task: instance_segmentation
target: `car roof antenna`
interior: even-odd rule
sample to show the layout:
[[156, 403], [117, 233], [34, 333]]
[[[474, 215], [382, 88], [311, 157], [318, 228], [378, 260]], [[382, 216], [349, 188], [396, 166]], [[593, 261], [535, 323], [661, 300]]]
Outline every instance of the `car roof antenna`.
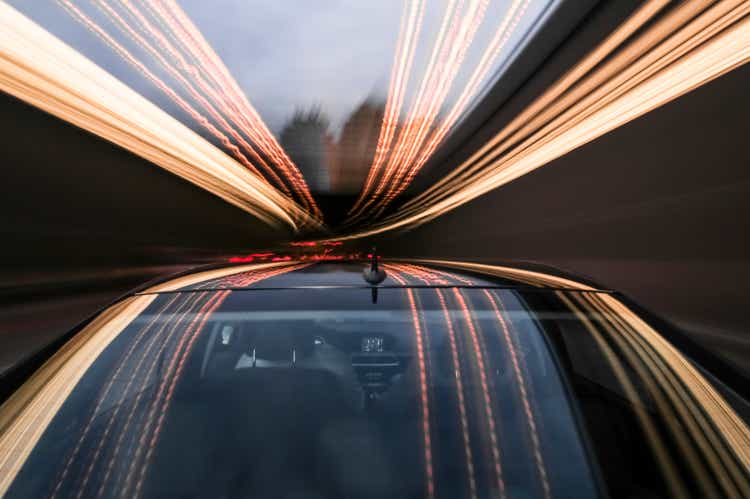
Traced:
[[377, 304], [377, 295], [378, 291], [376, 286], [384, 281], [386, 277], [386, 273], [379, 265], [379, 256], [377, 255], [376, 248], [373, 247], [370, 254], [370, 265], [363, 270], [363, 278], [372, 286], [372, 302]]

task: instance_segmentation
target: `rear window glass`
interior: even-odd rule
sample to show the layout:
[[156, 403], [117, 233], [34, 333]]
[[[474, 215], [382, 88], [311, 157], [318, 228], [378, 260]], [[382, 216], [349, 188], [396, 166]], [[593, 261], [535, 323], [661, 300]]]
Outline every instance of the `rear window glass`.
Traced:
[[19, 467], [7, 491], [8, 497], [256, 497], [260, 498], [411, 497], [596, 497], [596, 481], [565, 383], [538, 322], [513, 290], [451, 289], [381, 289], [375, 305], [369, 289], [190, 292], [159, 295], [99, 352], [24, 459], [15, 460]]

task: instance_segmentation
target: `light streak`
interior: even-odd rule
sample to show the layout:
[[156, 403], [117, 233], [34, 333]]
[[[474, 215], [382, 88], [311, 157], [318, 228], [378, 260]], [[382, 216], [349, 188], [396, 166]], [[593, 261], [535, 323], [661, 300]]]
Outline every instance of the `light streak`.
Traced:
[[[520, 366], [520, 361], [510, 333], [509, 322], [504, 319], [500, 309], [504, 308], [501, 297], [485, 289], [481, 290], [491, 307], [501, 329], [504, 342], [510, 354], [516, 383], [519, 389], [528, 427], [530, 438], [532, 442], [532, 449], [544, 495], [545, 498], [551, 498], [551, 493], [545, 465], [541, 451], [539, 437], [535, 417], [530, 404], [526, 381]], [[403, 265], [399, 267], [407, 272], [411, 272], [425, 277], [420, 277], [425, 284], [433, 283], [440, 284], [448, 284], [441, 276], [450, 278], [464, 285], [476, 285], [471, 280], [452, 273], [414, 265]], [[435, 290], [441, 295], [440, 289]]]
[[204, 189], [273, 226], [298, 228], [297, 219], [312, 223], [311, 216], [294, 203], [195, 133], [6, 4], [0, 2], [0, 89], [54, 115], [116, 144]]
[[395, 182], [391, 185], [384, 204], [388, 204], [401, 194], [411, 183], [417, 174], [432, 155], [467, 107], [471, 100], [478, 92], [480, 84], [485, 80], [492, 66], [492, 62], [496, 60], [525, 13], [531, 0], [525, 0], [521, 6], [521, 0], [515, 0], [509, 8], [507, 13], [468, 81], [457, 100], [448, 113], [433, 132], [415, 161], [406, 172], [403, 180]]
[[169, 34], [183, 47], [187, 56], [197, 62], [197, 70], [189, 73], [194, 76], [202, 72], [217, 88], [210, 92], [215, 101], [222, 103], [232, 122], [240, 128], [281, 171], [305, 206], [312, 212], [315, 217], [320, 217], [321, 213], [312, 196], [301, 172], [277, 141], [229, 71], [198, 29], [174, 0], [145, 0], [144, 4], [161, 25], [166, 27]]
[[127, 299], [105, 311], [81, 331], [54, 356], [18, 391], [3, 405], [0, 414], [0, 497], [5, 494], [31, 452], [63, 404], [89, 367], [120, 333], [153, 302], [156, 296], [139, 296]]
[[[408, 261], [460, 269], [522, 282], [534, 286], [560, 288], [571, 290], [586, 291], [595, 291], [593, 287], [570, 279], [538, 272], [503, 266], [491, 265], [468, 262], [431, 259], [411, 259]], [[464, 278], [460, 278], [464, 284], [473, 285], [473, 282]], [[459, 276], [451, 274], [454, 278], [459, 279]], [[438, 273], [438, 270], [431, 269], [432, 272]]]
[[[444, 295], [441, 289], [435, 289], [436, 294], [440, 302], [448, 332], [452, 364], [455, 372], [457, 400], [458, 400], [459, 415], [467, 472], [467, 477], [470, 497], [473, 499], [477, 498], [475, 471], [473, 459], [464, 391], [463, 378], [455, 332]], [[401, 266], [397, 265], [383, 265], [387, 269], [392, 269], [416, 276], [419, 279], [425, 284], [429, 285], [430, 281], [422, 274], [411, 270], [411, 267], [405, 265]]]
[[519, 389], [525, 414], [530, 437], [532, 442], [532, 449], [543, 492], [545, 498], [550, 499], [551, 495], [550, 487], [545, 465], [541, 450], [539, 438], [534, 411], [532, 411], [527, 390], [527, 383], [520, 366], [519, 356], [516, 351], [513, 340], [511, 337], [508, 324], [505, 320], [500, 309], [504, 308], [502, 300], [498, 294], [493, 294], [486, 289], [482, 289], [483, 293], [489, 302], [503, 333], [503, 338], [507, 348], [511, 355], [511, 359], [516, 383]]
[[[747, 17], [750, 3], [725, 0], [709, 8], [706, 2], [687, 2], [680, 4], [659, 22], [654, 22], [622, 47], [620, 45], [649, 21], [663, 6], [663, 2], [649, 2], [579, 65], [575, 67], [546, 94], [532, 105], [513, 122], [464, 163], [447, 179], [380, 223], [339, 239], [351, 239], [369, 236], [391, 230], [411, 228], [424, 223], [542, 166], [620, 126], [625, 124], [750, 61], [750, 21]], [[594, 65], [619, 48], [609, 63]], [[557, 106], [565, 105], [567, 110], [562, 113]]]
[[[698, 428], [688, 420], [671, 430], [678, 439], [683, 432], [703, 446], [701, 453], [709, 453], [713, 468], [703, 475], [708, 476], [725, 473], [716, 460], [716, 454], [740, 491], [733, 495], [744, 496], [750, 489], [747, 477], [750, 472], [750, 429], [716, 390], [680, 352], [615, 296], [609, 293], [580, 293], [580, 291], [596, 291], [590, 286], [560, 277], [519, 269], [509, 272], [508, 268], [462, 262], [440, 261], [439, 265], [521, 280], [532, 285], [553, 288], [568, 288], [554, 293], [572, 310], [590, 333], [611, 366], [628, 399], [638, 401], [642, 398], [628, 377], [627, 370], [603, 335], [611, 336], [625, 354], [632, 346], [641, 353], [625, 356], [629, 364], [634, 363], [633, 368], [650, 367], [653, 376], [643, 371], [638, 378], [659, 383], [659, 389], [652, 385], [649, 391], [657, 394], [664, 389], [673, 402], [669, 404], [658, 402], [668, 420], [674, 417], [669, 409], [685, 401], [689, 407], [696, 406], [691, 414], [699, 424]], [[675, 495], [687, 495], [686, 488], [650, 414], [639, 402], [633, 406], [640, 424], [655, 455], [657, 462]], [[731, 487], [732, 481], [718, 476], [724, 487]], [[595, 325], [591, 320], [592, 316], [600, 318]], [[695, 460], [693, 466], [704, 466]]]
[[[675, 464], [672, 460], [660, 436], [656, 425], [649, 411], [646, 410], [642, 404], [637, 403], [632, 406], [636, 417], [655, 456], [657, 464], [665, 478], [669, 488], [676, 497], [688, 497], [686, 486], [679, 476]], [[640, 401], [639, 394], [629, 377], [625, 367], [616, 354], [586, 314], [582, 313], [568, 298], [563, 292], [557, 292], [558, 297], [563, 301], [570, 310], [574, 312], [589, 333], [607, 360], [610, 367], [628, 399], [635, 401]]]
[[207, 279], [215, 279], [243, 272], [273, 268], [281, 270], [288, 268], [289, 264], [264, 264], [260, 265], [242, 265], [202, 272], [195, 275], [182, 277], [147, 289], [142, 294], [126, 299], [104, 311], [78, 333], [52, 357], [47, 362], [32, 378], [10, 397], [0, 409], [0, 497], [4, 496], [6, 492], [42, 435], [80, 380], [99, 356], [133, 320], [140, 316], [157, 297], [159, 292], [172, 291], [202, 282]]
[[[493, 138], [473, 154], [466, 163], [473, 163], [489, 152], [501, 141], [539, 115], [546, 107], [565, 96], [568, 91], [591, 70], [600, 63], [638, 30], [660, 12], [663, 8], [669, 4], [669, 0], [649, 0], [598, 46], [593, 49], [586, 57], [565, 74], [528, 107], [524, 110]], [[405, 203], [404, 207], [412, 206], [419, 203], [428, 196], [430, 191], [434, 191], [451, 180], [466, 172], [459, 167], [443, 179], [439, 181], [426, 192], [413, 200]]]
[[436, 293], [439, 299], [444, 314], [444, 318], [448, 329], [451, 357], [456, 376], [457, 393], [459, 404], [459, 409], [462, 432], [469, 484], [470, 497], [474, 499], [477, 497], [475, 473], [468, 429], [468, 421], [462, 376], [460, 359], [459, 358], [456, 337], [452, 322], [448, 312], [445, 297], [440, 289], [435, 289]]
[[[181, 30], [187, 33], [188, 37], [198, 49], [191, 52], [198, 59], [208, 61], [208, 67], [214, 70], [208, 72], [215, 77], [220, 88], [230, 90], [223, 95], [233, 96], [232, 103], [236, 108], [240, 119], [245, 121], [256, 133], [258, 144], [262, 149], [275, 163], [288, 171], [294, 185], [304, 198], [315, 216], [320, 216], [320, 211], [312, 197], [301, 173], [277, 141], [258, 113], [248, 100], [224, 64], [189, 18], [174, 0], [160, 0], [165, 7], [165, 21], [171, 15], [177, 22]], [[160, 4], [149, 0], [148, 4], [156, 7]], [[198, 57], [199, 52], [204, 58]]]
[[352, 215], [355, 220], [381, 195], [389, 182], [398, 183], [405, 167], [414, 157], [435, 120], [483, 18], [488, 4], [488, 0], [469, 0], [469, 6], [463, 11], [464, 0], [457, 3], [451, 0], [446, 8], [441, 26], [435, 41], [430, 59], [416, 97], [375, 191]]
[[[142, 366], [145, 360], [149, 358], [153, 359], [144, 376], [141, 386], [135, 390], [136, 397], [122, 427], [119, 432], [111, 455], [105, 466], [104, 476], [100, 481], [97, 496], [101, 496], [104, 492], [107, 482], [112, 471], [134, 417], [138, 409], [138, 404], [145, 393], [149, 381], [152, 377], [163, 353], [180, 329], [181, 324], [188, 315], [203, 302], [203, 306], [196, 316], [202, 316], [204, 309], [218, 296], [197, 293], [183, 302], [170, 314], [176, 317], [171, 321], [165, 321], [159, 331], [152, 335], [149, 342], [133, 370], [119, 401], [110, 415], [107, 425], [87, 469], [83, 483], [79, 488], [79, 497], [84, 493], [86, 484], [94, 468], [96, 461], [117, 418], [118, 414], [128, 395], [137, 375], [142, 372]], [[223, 277], [227, 279], [245, 275], [245, 281], [251, 281], [263, 279], [292, 269], [288, 267], [277, 269], [257, 265], [250, 268], [250, 278], [247, 277], [248, 271]], [[159, 344], [157, 351], [152, 355], [152, 348]], [[169, 325], [171, 325], [165, 337], [161, 338]], [[194, 318], [187, 330], [196, 322]], [[227, 297], [222, 295], [220, 303]], [[152, 407], [159, 399], [155, 398]], [[184, 331], [180, 337], [184, 338]]]
[[504, 481], [499, 446], [499, 437], [495, 422], [494, 412], [489, 392], [489, 385], [487, 379], [487, 373], [477, 331], [476, 330], [471, 313], [467, 305], [462, 292], [458, 289], [452, 288], [453, 294], [463, 313], [468, 330], [469, 330], [471, 342], [474, 350], [483, 398], [485, 416], [487, 424], [490, 441], [490, 447], [493, 464], [497, 482], [497, 487], [501, 498], [506, 497], [505, 481]]
[[423, 0], [412, 0], [404, 4], [404, 13], [402, 14], [401, 25], [395, 53], [385, 110], [377, 143], [375, 154], [361, 193], [351, 210], [350, 214], [359, 210], [361, 204], [366, 198], [386, 158], [397, 127], [415, 51], [417, 41], [421, 28], [425, 5]]
[[[146, 391], [149, 381], [153, 377], [162, 354], [167, 349], [168, 345], [179, 329], [184, 319], [191, 313], [193, 306], [197, 304], [203, 296], [196, 294], [178, 305], [177, 309], [173, 312], [175, 320], [169, 322], [165, 321], [156, 333], [151, 335], [147, 344], [132, 370], [125, 388], [122, 392], [119, 400], [110, 414], [104, 431], [90, 460], [82, 481], [78, 488], [77, 498], [82, 497], [98, 459], [110, 433], [117, 421], [117, 417], [125, 402], [136, 379], [142, 372], [143, 364], [151, 357], [151, 362], [143, 376], [141, 385], [135, 391], [136, 396], [126, 417], [123, 425], [119, 429], [113, 451], [104, 468], [104, 474], [100, 481], [97, 491], [97, 497], [102, 495], [124, 442], [138, 409], [139, 404]], [[152, 355], [153, 347], [157, 347], [154, 353]], [[61, 486], [63, 482], [59, 482], [57, 488]]]
[[[320, 214], [298, 169], [290, 162], [278, 161], [280, 156], [269, 151], [269, 140], [273, 142], [280, 148], [273, 138], [254, 110], [248, 108], [249, 104], [246, 99], [240, 101], [243, 111], [254, 119], [249, 127], [247, 118], [234, 110], [238, 105], [231, 106], [202, 77], [201, 72], [210, 75], [219, 70], [216, 63], [205, 69], [208, 64], [196, 49], [188, 53], [204, 70], [200, 71], [188, 63], [185, 58], [153, 24], [128, 0], [118, 0], [143, 31], [156, 41], [159, 46], [177, 62], [177, 67], [170, 64], [166, 57], [142, 36], [105, 0], [95, 0], [98, 6], [122, 32], [153, 57], [230, 136], [261, 165], [268, 176], [289, 196], [289, 191], [277, 174], [233, 126], [217, 111], [217, 107], [267, 154], [272, 157], [303, 203], [318, 218]], [[71, 0], [57, 0], [60, 4], [77, 20], [106, 43], [119, 55], [164, 92], [183, 109], [206, 128], [246, 166], [260, 175], [236, 145], [181, 98], [141, 62], [82, 11], [76, 7]], [[151, 4], [151, 12], [164, 14], [159, 20], [160, 25], [175, 26], [160, 6]], [[193, 85], [193, 80], [204, 93], [199, 93]], [[175, 38], [185, 40], [178, 32]], [[183, 46], [193, 47], [188, 41]], [[228, 72], [222, 64], [223, 74]], [[184, 76], [178, 69], [185, 71]], [[207, 100], [204, 94], [213, 100]], [[200, 33], [193, 27], [199, 37]]]
[[[144, 336], [151, 328], [155, 324], [159, 314], [164, 313], [169, 306], [173, 304], [179, 295], [174, 295], [164, 305], [159, 312], [153, 314], [153, 316], [146, 326], [142, 328], [131, 343], [123, 358], [120, 360], [115, 372], [111, 375], [90, 416], [84, 427], [78, 440], [67, 460], [62, 473], [51, 495], [52, 499], [56, 497], [69, 472], [70, 467], [80, 451], [82, 445], [89, 433], [96, 417], [99, 413], [113, 386], [115, 381], [119, 376], [125, 366], [135, 351], [136, 347]], [[127, 391], [138, 371], [137, 367], [131, 373], [126, 387], [123, 394]], [[105, 437], [109, 432], [112, 425], [108, 422], [104, 432]], [[94, 453], [94, 460], [101, 450], [101, 444]], [[120, 410], [119, 404], [115, 404], [113, 414]], [[84, 488], [88, 478], [85, 478], [81, 487]], [[104, 436], [100, 441], [104, 443]], [[88, 469], [86, 476], [90, 473]]]
[[[151, 409], [140, 433], [140, 438], [125, 479], [125, 483], [120, 492], [121, 497], [128, 497], [127, 493], [135, 476], [139, 457], [145, 452], [133, 493], [133, 497], [139, 497], [142, 486], [171, 402], [177, 382], [181, 377], [187, 359], [203, 327], [213, 311], [219, 307], [232, 291], [227, 290], [212, 294], [210, 299], [203, 306], [186, 330], [182, 332], [179, 344], [175, 347], [164, 377], [151, 405]], [[228, 279], [238, 278], [233, 284], [238, 287], [245, 287], [257, 282], [307, 266], [303, 264], [262, 271], [255, 273], [230, 275]], [[157, 411], [157, 405], [163, 395], [164, 399]], [[150, 433], [151, 439], [147, 438]]]
[[[134, 28], [105, 0], [94, 0], [100, 9], [132, 40], [148, 53], [174, 78], [178, 81], [212, 118], [248, 152], [252, 155], [255, 162], [261, 165], [266, 173], [285, 194], [291, 195], [286, 186], [273, 169], [262, 159], [251, 145], [234, 129], [205, 97], [197, 91], [190, 81], [181, 74], [176, 67], [172, 66], [161, 52], [154, 47]], [[158, 42], [163, 49], [179, 62], [180, 66], [184, 67], [203, 92], [209, 94], [225, 113], [229, 111], [224, 103], [208, 85], [194, 68], [188, 67], [187, 63], [160, 31], [153, 26], [129, 0], [119, 0], [121, 4], [125, 5], [128, 11], [140, 24], [141, 29], [147, 33]], [[78, 10], [76, 17], [84, 16], [87, 27], [94, 22]], [[67, 0], [58, 0], [70, 8], [71, 1]], [[119, 54], [123, 48], [116, 49]], [[98, 26], [97, 31], [104, 29]]]
[[[171, 382], [167, 383], [170, 376], [165, 376], [160, 385], [154, 400], [159, 400], [164, 393], [165, 400], [162, 404], [157, 417], [156, 413], [156, 404], [152, 404], [152, 410], [149, 414], [139, 441], [138, 447], [131, 461], [131, 465], [120, 493], [120, 497], [139, 497], [149, 463], [156, 445], [177, 381], [181, 377], [187, 357], [210, 315], [221, 305], [231, 292], [226, 290], [214, 294], [193, 319], [189, 327], [184, 331], [167, 367], [166, 372], [171, 374]], [[132, 496], [128, 496], [134, 471], [150, 428], [154, 421], [156, 416], [156, 426], [148, 443], [143, 465], [140, 469]]]
[[230, 150], [241, 163], [252, 172], [260, 177], [260, 173], [248, 160], [235, 144], [231, 142], [228, 138], [162, 80], [151, 71], [121, 44], [115, 40], [89, 17], [68, 0], [59, 0], [60, 5], [64, 7], [74, 19], [78, 21], [88, 30], [107, 44], [124, 60], [131, 65], [175, 102], [179, 107], [205, 128], [221, 142], [223, 146]]
[[[623, 317], [613, 313], [612, 309], [608, 307], [607, 300], [597, 296], [585, 295], [577, 298], [580, 303], [585, 303], [586, 307], [604, 319], [601, 326], [625, 349], [630, 348], [651, 373], [654, 380], [658, 380], [661, 391], [669, 397], [670, 404], [663, 404], [664, 418], [678, 443], [684, 449], [681, 454], [689, 463], [706, 497], [718, 495], [711, 482], [712, 477], [716, 478], [727, 496], [746, 497], [750, 492], [750, 484], [731, 456], [731, 451], [723, 445], [701, 409], [696, 407], [695, 400], [687, 394], [684, 384], [685, 380], [677, 376], [664, 357], [660, 356], [649, 341]], [[691, 438], [691, 443], [683, 442], [686, 435]], [[657, 400], [661, 393], [656, 393], [653, 398]], [[682, 424], [673, 424], [678, 420]]]
[[[422, 416], [421, 426], [422, 426], [425, 474], [426, 486], [426, 495], [428, 499], [433, 499], [435, 490], [432, 455], [432, 443], [430, 425], [430, 410], [427, 377], [426, 356], [422, 329], [420, 324], [419, 315], [412, 289], [407, 288], [405, 289], [408, 299], [412, 316], [416, 340], [419, 375], [420, 397], [421, 402], [420, 405]], [[391, 277], [398, 283], [402, 285], [406, 285], [406, 281], [396, 273], [391, 273]]]

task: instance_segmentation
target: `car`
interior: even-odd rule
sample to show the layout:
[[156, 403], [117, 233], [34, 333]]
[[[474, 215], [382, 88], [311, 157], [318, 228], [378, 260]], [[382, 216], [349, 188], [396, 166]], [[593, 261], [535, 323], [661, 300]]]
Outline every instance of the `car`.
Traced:
[[750, 497], [750, 438], [745, 387], [733, 384], [726, 370], [658, 320], [620, 294], [559, 273], [528, 268], [448, 261], [384, 260], [378, 266], [386, 273], [379, 285], [367, 281], [368, 263], [284, 261], [203, 268], [146, 286], [115, 302], [3, 379], [6, 400], [0, 408], [0, 496], [18, 498], [147, 497], [296, 498], [530, 498]]

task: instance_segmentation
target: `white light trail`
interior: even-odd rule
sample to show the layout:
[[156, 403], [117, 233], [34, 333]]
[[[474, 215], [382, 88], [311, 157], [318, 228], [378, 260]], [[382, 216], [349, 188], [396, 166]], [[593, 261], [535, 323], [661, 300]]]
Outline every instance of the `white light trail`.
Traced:
[[597, 48], [476, 153], [458, 167], [457, 171], [380, 223], [340, 239], [353, 239], [420, 225], [544, 165], [614, 129], [625, 124], [750, 61], [750, 2], [725, 0], [710, 7], [706, 2], [695, 1], [681, 3], [636, 36], [631, 36], [647, 24], [667, 3], [663, 1], [648, 2]]
[[204, 139], [5, 3], [0, 3], [0, 89], [41, 109], [114, 143], [191, 182], [273, 226], [296, 229], [299, 221], [310, 224], [316, 223], [307, 212]]

